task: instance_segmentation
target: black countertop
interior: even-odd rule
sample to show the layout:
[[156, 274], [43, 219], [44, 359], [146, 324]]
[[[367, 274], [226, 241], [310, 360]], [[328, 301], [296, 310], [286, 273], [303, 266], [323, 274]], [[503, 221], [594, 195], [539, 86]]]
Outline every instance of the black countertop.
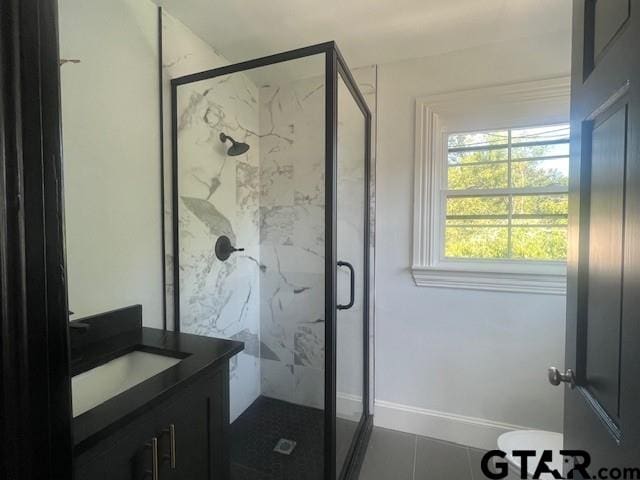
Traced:
[[226, 361], [231, 357], [243, 350], [244, 346], [242, 342], [213, 338], [141, 327], [132, 331], [109, 338], [104, 342], [91, 344], [90, 348], [84, 347], [81, 355], [76, 358], [72, 368], [76, 374], [94, 367], [131, 351], [138, 350], [181, 358], [181, 362], [78, 416], [74, 420], [74, 454], [81, 453], [126, 424], [135, 417], [193, 381], [202, 374]]

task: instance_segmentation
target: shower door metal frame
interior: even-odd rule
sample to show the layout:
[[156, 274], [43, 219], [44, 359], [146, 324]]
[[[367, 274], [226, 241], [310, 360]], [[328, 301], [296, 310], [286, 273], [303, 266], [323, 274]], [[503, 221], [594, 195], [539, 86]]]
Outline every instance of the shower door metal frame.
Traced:
[[[330, 341], [325, 340], [326, 360], [325, 385], [325, 409], [330, 411], [331, 415], [326, 415], [325, 441], [332, 444], [325, 446], [325, 479], [358, 479], [360, 470], [373, 424], [373, 417], [370, 411], [370, 388], [369, 337], [370, 317], [369, 313], [370, 259], [370, 219], [371, 113], [360, 90], [336, 44], [333, 42], [333, 47], [327, 55], [327, 109], [327, 127], [331, 127], [327, 135], [326, 174], [326, 190], [327, 214], [325, 238], [331, 237], [326, 246], [326, 258], [332, 258], [325, 264], [326, 272], [326, 291], [331, 291], [333, 297], [331, 301], [327, 298], [326, 309], [326, 336]], [[338, 156], [337, 152], [338, 138], [338, 81], [340, 77], [344, 82], [365, 119], [364, 197], [363, 242], [363, 296], [362, 300], [363, 320], [363, 414], [347, 454], [346, 461], [338, 475], [336, 471], [336, 452], [337, 382], [337, 264], [337, 168]], [[332, 471], [327, 475], [327, 465], [332, 465]], [[327, 452], [331, 453], [331, 458], [326, 458]]]
[[[325, 54], [325, 306], [325, 341], [324, 480], [339, 480], [357, 478], [373, 423], [370, 410], [369, 313], [370, 255], [370, 178], [371, 156], [371, 113], [348, 67], [335, 42], [331, 41], [175, 78], [171, 80], [172, 200], [173, 264], [174, 300], [174, 330], [180, 332], [179, 218], [177, 124], [177, 88], [182, 85], [316, 55]], [[365, 118], [365, 200], [364, 230], [363, 335], [363, 415], [347, 455], [347, 459], [338, 478], [336, 471], [336, 377], [337, 263], [337, 192], [338, 76], [342, 78]]]

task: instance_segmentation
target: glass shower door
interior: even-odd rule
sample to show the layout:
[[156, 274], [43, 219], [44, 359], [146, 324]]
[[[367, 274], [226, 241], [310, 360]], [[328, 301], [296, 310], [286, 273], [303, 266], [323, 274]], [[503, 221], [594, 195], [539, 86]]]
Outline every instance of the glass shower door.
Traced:
[[338, 74], [337, 137], [337, 191], [337, 287], [336, 356], [336, 478], [340, 479], [349, 460], [365, 418], [365, 339], [367, 267], [365, 257], [367, 250], [367, 197], [366, 178], [367, 144], [366, 117], [342, 77]]

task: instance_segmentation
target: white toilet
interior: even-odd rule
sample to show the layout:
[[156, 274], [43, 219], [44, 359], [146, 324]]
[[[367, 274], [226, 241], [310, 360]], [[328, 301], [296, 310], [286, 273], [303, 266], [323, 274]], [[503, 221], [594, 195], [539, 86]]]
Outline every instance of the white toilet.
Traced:
[[[521, 470], [521, 458], [512, 456], [513, 450], [533, 450], [538, 452], [534, 458], [529, 458], [527, 464], [527, 478], [532, 478], [543, 450], [549, 450], [553, 451], [553, 461], [547, 464], [550, 468], [562, 473], [563, 465], [563, 458], [559, 452], [563, 447], [563, 438], [562, 434], [553, 432], [533, 430], [522, 430], [508, 432], [499, 436], [498, 441], [498, 449], [506, 453], [507, 455], [506, 459], [509, 463], [509, 479], [519, 479]], [[542, 474], [539, 480], [550, 480], [554, 478], [549, 474]]]

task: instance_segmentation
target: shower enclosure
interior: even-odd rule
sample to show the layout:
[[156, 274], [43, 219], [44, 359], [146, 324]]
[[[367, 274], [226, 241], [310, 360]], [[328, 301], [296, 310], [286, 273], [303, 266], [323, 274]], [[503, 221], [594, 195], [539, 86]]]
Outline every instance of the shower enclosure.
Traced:
[[172, 79], [173, 218], [175, 313], [176, 330], [245, 341], [245, 351], [235, 358], [230, 368], [231, 438], [231, 479], [351, 479], [357, 472], [372, 424], [369, 408], [369, 191], [371, 136], [371, 114], [335, 43], [330, 42]]

